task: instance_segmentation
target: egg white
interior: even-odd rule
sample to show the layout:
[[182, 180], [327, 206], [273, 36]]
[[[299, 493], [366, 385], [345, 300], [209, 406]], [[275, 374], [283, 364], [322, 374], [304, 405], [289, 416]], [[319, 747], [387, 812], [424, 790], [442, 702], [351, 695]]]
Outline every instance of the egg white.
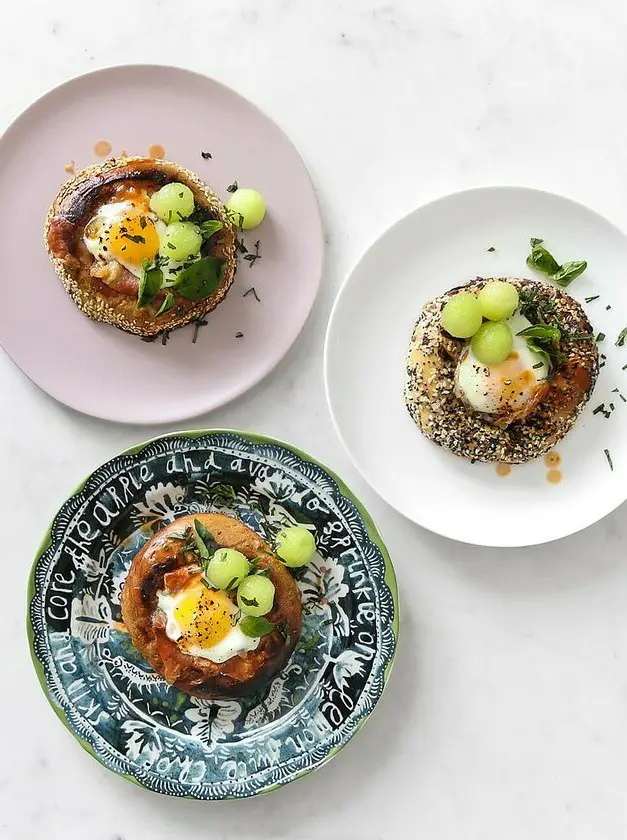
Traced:
[[[209, 647], [189, 646], [185, 650], [188, 654], [204, 658], [218, 664], [225, 662], [235, 656], [256, 649], [260, 641], [260, 637], [250, 637], [244, 634], [237, 623], [219, 643]], [[166, 617], [166, 635], [175, 642], [184, 634], [174, 614], [176, 608], [186, 590], [182, 590], [174, 595], [168, 592], [162, 591], [157, 591], [158, 606], [164, 613]], [[237, 613], [236, 605], [232, 605], [232, 616]]]
[[505, 401], [502, 392], [504, 385], [503, 366], [487, 366], [479, 361], [469, 345], [462, 355], [456, 371], [455, 381], [456, 393], [475, 411], [490, 414], [494, 414], [506, 409], [519, 409], [531, 398], [535, 388], [542, 381], [548, 378], [549, 368], [545, 358], [530, 349], [525, 338], [517, 334], [531, 325], [527, 318], [516, 312], [511, 318], [506, 321], [513, 334], [512, 354], [518, 354], [518, 359], [510, 364], [512, 370], [518, 373], [529, 371], [531, 380], [525, 387]]
[[[98, 210], [96, 214], [86, 226], [85, 230], [94, 229], [96, 234], [91, 237], [84, 236], [84, 243], [91, 254], [98, 260], [105, 262], [117, 261], [136, 277], [141, 277], [142, 271], [141, 266], [128, 262], [110, 252], [107, 238], [104, 232], [106, 227], [117, 221], [121, 222], [127, 214], [138, 212], [136, 207], [130, 200], [102, 205]], [[152, 212], [144, 213], [154, 224], [161, 244], [167, 225]], [[173, 268], [181, 265], [170, 260], [163, 268], [165, 278], [169, 276], [170, 262]]]

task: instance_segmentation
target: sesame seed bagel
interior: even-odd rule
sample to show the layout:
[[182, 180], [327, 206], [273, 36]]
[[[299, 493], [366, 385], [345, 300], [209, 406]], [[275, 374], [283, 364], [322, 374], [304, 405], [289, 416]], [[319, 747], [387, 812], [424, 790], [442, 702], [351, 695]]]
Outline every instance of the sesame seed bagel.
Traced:
[[[200, 318], [223, 300], [233, 280], [236, 268], [236, 232], [218, 196], [193, 172], [168, 161], [139, 157], [113, 158], [78, 172], [61, 187], [46, 217], [44, 228], [44, 242], [49, 257], [66, 290], [84, 314], [91, 318], [138, 335], [150, 336], [185, 325]], [[156, 313], [165, 297], [166, 291], [159, 292], [151, 306], [137, 307], [137, 280], [124, 268], [127, 283], [109, 284], [98, 275], [95, 259], [83, 242], [85, 227], [102, 204], [115, 199], [116, 191], [139, 184], [150, 194], [170, 182], [184, 182], [193, 192], [196, 210], [205, 211], [205, 218], [222, 221], [223, 227], [203, 248], [203, 255], [216, 257], [225, 261], [220, 284], [211, 295], [200, 300], [188, 299], [169, 289], [174, 295], [174, 306], [157, 318]]]
[[[449, 299], [460, 290], [478, 292], [491, 278], [478, 278], [464, 286], [453, 289], [428, 302], [424, 307], [413, 331], [408, 352], [404, 396], [409, 413], [423, 433], [436, 444], [461, 457], [489, 462], [524, 463], [547, 453], [568, 433], [588, 400], [595, 384], [599, 369], [598, 350], [591, 325], [581, 305], [562, 289], [541, 281], [512, 278], [498, 278], [515, 286], [521, 295], [531, 294], [546, 304], [545, 321], [562, 328], [560, 347], [562, 360], [551, 372], [541, 398], [526, 417], [501, 425], [495, 423], [492, 418], [472, 411], [455, 393], [455, 377], [458, 361], [467, 341], [452, 338], [441, 329], [441, 311]], [[590, 335], [590, 340], [569, 340], [568, 335]]]

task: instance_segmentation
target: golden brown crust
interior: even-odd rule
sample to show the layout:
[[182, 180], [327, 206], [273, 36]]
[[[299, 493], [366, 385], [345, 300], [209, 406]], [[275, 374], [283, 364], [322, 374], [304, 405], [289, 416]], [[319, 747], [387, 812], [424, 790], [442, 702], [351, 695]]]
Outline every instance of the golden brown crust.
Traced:
[[[290, 572], [272, 553], [268, 545], [253, 531], [239, 521], [221, 513], [181, 517], [158, 532], [134, 557], [122, 593], [122, 617], [133, 643], [153, 668], [170, 683], [186, 693], [205, 698], [238, 697], [252, 694], [281, 669], [291, 654], [301, 632], [302, 608], [299, 590]], [[192, 526], [196, 517], [212, 534], [220, 546], [238, 549], [250, 559], [259, 558], [258, 567], [268, 569], [276, 590], [273, 610], [265, 617], [282, 628], [263, 636], [257, 648], [219, 664], [185, 653], [166, 634], [163, 614], [157, 607], [156, 592], [163, 587], [163, 576], [179, 568], [195, 565], [196, 560], [191, 553], [181, 554], [182, 540], [175, 537]]]
[[[139, 335], [150, 336], [188, 324], [215, 308], [224, 298], [233, 280], [236, 267], [236, 232], [218, 196], [192, 172], [171, 162], [138, 157], [112, 159], [88, 167], [78, 172], [62, 186], [48, 213], [44, 228], [44, 241], [50, 259], [65, 288], [82, 311], [91, 318]], [[225, 227], [212, 241], [211, 254], [225, 260], [225, 268], [220, 287], [209, 297], [196, 302], [176, 295], [175, 305], [166, 313], [156, 318], [147, 307], [137, 308], [137, 293], [134, 284], [119, 283], [113, 288], [89, 272], [94, 260], [85, 247], [82, 237], [84, 227], [103, 200], [109, 197], [116, 185], [122, 182], [146, 184], [152, 192], [171, 180], [185, 183], [193, 191], [196, 205], [209, 211], [212, 217], [221, 221]], [[157, 307], [161, 299], [156, 297]]]

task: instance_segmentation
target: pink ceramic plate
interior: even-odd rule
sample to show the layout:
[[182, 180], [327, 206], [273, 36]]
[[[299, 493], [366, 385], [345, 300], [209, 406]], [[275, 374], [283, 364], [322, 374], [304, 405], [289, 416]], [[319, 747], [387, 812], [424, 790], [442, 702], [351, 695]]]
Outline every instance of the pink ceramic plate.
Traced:
[[[282, 131], [252, 104], [216, 81], [181, 69], [158, 66], [136, 65], [110, 68], [74, 79], [42, 97], [17, 119], [0, 140], [0, 215], [6, 247], [3, 258], [3, 300], [0, 309], [0, 344], [25, 374], [54, 398], [82, 412], [110, 420], [133, 423], [174, 422], [216, 408], [252, 387], [279, 362], [297, 337], [311, 309], [321, 278], [324, 242], [316, 196], [302, 160]], [[83, 316], [64, 290], [48, 260], [41, 237], [45, 215], [61, 183], [69, 177], [64, 168], [73, 160], [77, 169], [98, 160], [93, 145], [102, 139], [111, 143], [113, 154], [147, 155], [152, 144], [163, 146], [166, 157], [196, 172], [226, 200], [228, 185], [235, 181], [261, 190], [269, 210], [261, 227], [244, 235], [249, 247], [259, 238], [261, 258], [252, 266], [242, 260], [234, 283], [224, 303], [207, 317], [209, 324], [199, 330], [196, 344], [192, 344], [193, 326], [173, 332], [167, 344], [149, 343]], [[253, 286], [260, 300], [252, 293], [243, 296]]]

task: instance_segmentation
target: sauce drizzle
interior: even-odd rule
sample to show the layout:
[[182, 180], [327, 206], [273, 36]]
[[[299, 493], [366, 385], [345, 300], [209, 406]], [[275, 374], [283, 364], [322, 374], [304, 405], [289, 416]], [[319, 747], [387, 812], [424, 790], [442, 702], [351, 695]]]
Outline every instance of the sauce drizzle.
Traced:
[[97, 156], [104, 157], [110, 154], [112, 150], [112, 146], [110, 142], [105, 140], [100, 140], [95, 143], [93, 148], [94, 152]]
[[496, 467], [496, 472], [500, 477], [504, 477], [508, 476], [511, 472], [511, 465], [508, 463], [498, 463]]
[[556, 484], [561, 482], [562, 478], [562, 474], [560, 470], [552, 469], [547, 472], [547, 480], [549, 483]]
[[553, 451], [545, 455], [544, 460], [545, 465], [549, 468], [555, 468], [559, 466], [561, 462], [561, 457], [558, 452]]
[[149, 153], [149, 157], [159, 159], [165, 159], [165, 151], [164, 147], [158, 144], [154, 144], [150, 146]]

